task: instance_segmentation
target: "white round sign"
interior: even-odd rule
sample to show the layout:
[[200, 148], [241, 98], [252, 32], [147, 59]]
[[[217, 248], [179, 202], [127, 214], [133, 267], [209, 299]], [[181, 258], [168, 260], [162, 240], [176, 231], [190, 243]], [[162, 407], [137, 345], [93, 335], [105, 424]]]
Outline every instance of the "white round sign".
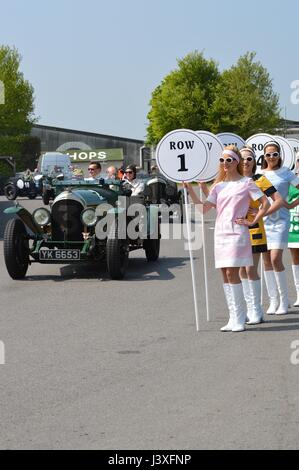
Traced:
[[295, 155], [299, 150], [299, 139], [291, 138], [287, 138], [288, 141], [291, 145], [293, 149]]
[[156, 161], [161, 173], [169, 179], [176, 182], [184, 181], [189, 182], [199, 180], [201, 175], [207, 164], [208, 158], [208, 152], [207, 147], [203, 139], [194, 131], [186, 129], [179, 129], [170, 132], [164, 136], [158, 144], [156, 151]]
[[246, 140], [246, 144], [250, 146], [251, 146], [255, 153], [258, 172], [261, 168], [264, 153], [263, 150], [264, 144], [274, 139], [275, 140], [270, 134], [264, 133], [259, 133], [251, 136]]
[[224, 147], [228, 146], [229, 145], [235, 145], [238, 149], [242, 148], [245, 144], [245, 140], [241, 137], [236, 134], [227, 132], [225, 132], [217, 134], [217, 136], [222, 143]]
[[289, 142], [293, 149], [294, 155], [294, 163], [293, 168], [291, 168], [292, 171], [295, 167], [296, 161], [296, 155], [299, 150], [299, 139], [291, 138], [287, 138], [288, 142]]
[[200, 181], [205, 182], [211, 181], [217, 176], [219, 167], [219, 159], [222, 154], [224, 146], [218, 137], [214, 134], [210, 132], [206, 131], [195, 131], [205, 142], [207, 146], [208, 150], [208, 162], [206, 167], [203, 172], [200, 176]]
[[283, 155], [283, 166], [288, 167], [286, 168], [293, 169], [294, 167], [294, 154], [293, 149], [291, 145], [288, 141], [288, 140], [283, 137], [279, 136], [273, 136], [275, 141], [276, 141], [280, 144]]

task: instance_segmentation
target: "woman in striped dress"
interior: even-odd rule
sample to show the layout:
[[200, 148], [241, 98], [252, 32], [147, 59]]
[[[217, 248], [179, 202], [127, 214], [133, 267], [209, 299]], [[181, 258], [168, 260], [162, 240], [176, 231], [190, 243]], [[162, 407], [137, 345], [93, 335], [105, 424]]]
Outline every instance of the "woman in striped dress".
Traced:
[[[241, 267], [240, 273], [244, 294], [247, 306], [247, 324], [257, 324], [263, 322], [263, 312], [261, 304], [261, 281], [258, 272], [258, 266], [261, 253], [267, 252], [267, 239], [263, 221], [261, 218], [256, 225], [249, 227], [250, 236], [253, 256], [253, 266]], [[270, 215], [283, 206], [283, 201], [280, 195], [270, 181], [263, 174], [256, 174], [256, 157], [252, 148], [248, 146], [244, 146], [240, 151], [243, 165], [242, 170], [243, 175], [251, 178], [255, 183], [267, 197], [272, 199], [272, 204], [265, 215]], [[251, 201], [247, 217], [249, 221], [252, 221], [254, 214], [258, 211], [259, 205], [258, 201]]]

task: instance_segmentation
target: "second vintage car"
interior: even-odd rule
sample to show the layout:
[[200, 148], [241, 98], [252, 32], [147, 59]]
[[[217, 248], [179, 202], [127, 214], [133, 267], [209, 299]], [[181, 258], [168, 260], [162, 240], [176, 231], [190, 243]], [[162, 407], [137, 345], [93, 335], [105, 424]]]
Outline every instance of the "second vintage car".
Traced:
[[41, 192], [39, 184], [34, 178], [31, 172], [27, 171], [16, 174], [14, 177], [10, 177], [3, 187], [4, 194], [8, 200], [14, 200], [18, 197], [27, 197], [30, 199], [35, 199]]

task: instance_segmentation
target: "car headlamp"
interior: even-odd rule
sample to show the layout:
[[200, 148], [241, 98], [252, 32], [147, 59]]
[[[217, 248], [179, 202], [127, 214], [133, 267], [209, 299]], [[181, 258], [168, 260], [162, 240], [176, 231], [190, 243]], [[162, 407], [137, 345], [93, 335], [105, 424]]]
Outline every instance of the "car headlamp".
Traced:
[[47, 209], [43, 208], [39, 208], [35, 210], [32, 215], [34, 220], [36, 224], [40, 226], [44, 226], [49, 224], [51, 219], [51, 215], [49, 211]]
[[96, 210], [92, 208], [88, 208], [84, 210], [81, 215], [81, 219], [83, 224], [89, 227], [95, 225], [97, 221], [97, 217], [95, 211]]

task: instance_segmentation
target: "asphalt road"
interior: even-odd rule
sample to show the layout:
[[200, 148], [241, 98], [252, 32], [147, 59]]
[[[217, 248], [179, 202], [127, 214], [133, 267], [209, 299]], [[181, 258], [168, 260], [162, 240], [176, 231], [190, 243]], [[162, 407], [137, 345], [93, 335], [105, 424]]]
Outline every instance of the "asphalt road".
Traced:
[[[206, 230], [211, 321], [206, 321], [202, 266], [203, 262], [202, 249], [195, 252], [200, 330], [196, 332], [189, 257], [182, 240], [162, 240], [160, 261], [156, 263], [147, 263], [142, 252], [132, 253], [126, 280], [111, 281], [104, 269], [85, 266], [34, 265], [29, 268], [26, 280], [14, 281], [9, 278], [4, 264], [2, 234], [5, 221], [2, 212], [5, 201], [1, 196], [0, 201], [0, 340], [5, 347], [5, 364], [0, 366], [0, 412], [1, 418], [0, 449], [298, 449], [299, 400], [298, 395], [299, 366], [291, 363], [291, 343], [299, 338], [299, 311], [292, 310], [284, 317], [268, 316], [264, 325], [248, 327], [245, 333], [222, 333], [218, 330], [225, 324], [227, 316], [219, 273], [214, 270], [212, 247], [213, 231], [211, 222], [206, 223]], [[24, 200], [25, 207], [32, 208], [42, 204], [41, 200], [32, 201]], [[288, 265], [290, 297], [293, 302], [295, 294]], [[284, 260], [289, 263], [288, 254]]]

